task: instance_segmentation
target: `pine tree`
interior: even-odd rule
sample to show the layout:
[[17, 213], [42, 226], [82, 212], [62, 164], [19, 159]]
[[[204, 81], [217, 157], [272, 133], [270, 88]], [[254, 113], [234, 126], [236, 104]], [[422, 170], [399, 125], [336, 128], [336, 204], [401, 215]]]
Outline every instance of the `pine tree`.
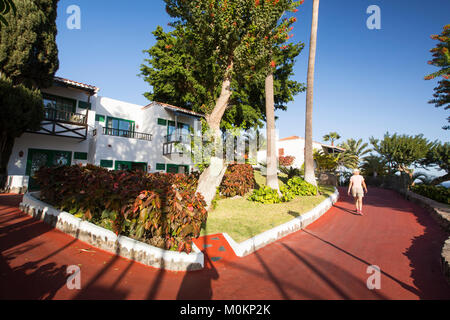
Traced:
[[57, 0], [15, 0], [17, 11], [15, 16], [9, 14], [5, 17], [9, 26], [3, 26], [0, 33], [0, 72], [4, 75], [12, 80], [14, 85], [22, 84], [30, 88], [45, 88], [51, 86], [53, 82], [54, 75], [59, 66], [57, 46], [55, 40], [57, 32], [56, 24], [57, 8]]
[[[433, 90], [435, 91], [434, 98], [428, 103], [433, 104], [437, 107], [443, 107], [447, 111], [450, 107], [450, 83], [449, 79], [450, 73], [450, 24], [444, 26], [443, 31], [440, 35], [432, 35], [431, 38], [440, 42], [431, 50], [434, 58], [428, 62], [429, 64], [440, 68], [440, 70], [425, 77], [425, 80], [430, 80], [440, 76], [444, 78], [438, 82], [438, 86]], [[446, 126], [442, 128], [450, 131], [450, 126]], [[450, 122], [450, 117], [446, 119]]]

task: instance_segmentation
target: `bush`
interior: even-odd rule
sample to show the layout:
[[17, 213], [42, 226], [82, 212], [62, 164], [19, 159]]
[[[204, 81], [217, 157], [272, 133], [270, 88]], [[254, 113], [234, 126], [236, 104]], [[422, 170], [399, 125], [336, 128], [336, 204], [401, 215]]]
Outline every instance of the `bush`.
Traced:
[[435, 186], [429, 185], [419, 184], [412, 187], [411, 186], [411, 191], [423, 196], [442, 203], [449, 204], [450, 206], [450, 189], [443, 186]]
[[277, 191], [277, 190], [271, 188], [267, 186], [263, 186], [259, 189], [255, 190], [252, 194], [248, 199], [252, 201], [267, 204], [279, 203], [282, 202]]
[[249, 164], [233, 164], [228, 167], [221, 184], [220, 189], [221, 194], [227, 197], [233, 197], [238, 195], [243, 196], [255, 187], [255, 183], [254, 172], [253, 167]]
[[280, 156], [279, 159], [279, 165], [283, 167], [288, 167], [292, 166], [295, 160], [295, 157], [291, 156]]
[[298, 177], [294, 177], [287, 182], [287, 186], [291, 191], [294, 195], [301, 196], [313, 196], [317, 195], [317, 188], [314, 186], [303, 180], [302, 178]]
[[146, 174], [142, 172], [109, 171], [92, 165], [84, 167], [79, 166], [52, 168], [43, 168], [37, 172], [36, 177], [41, 187], [41, 199], [63, 210], [113, 231], [165, 249], [191, 252], [192, 244], [192, 239], [199, 236], [202, 223], [206, 222], [207, 217], [206, 204], [200, 194], [196, 193], [197, 179], [194, 175], [172, 174]]

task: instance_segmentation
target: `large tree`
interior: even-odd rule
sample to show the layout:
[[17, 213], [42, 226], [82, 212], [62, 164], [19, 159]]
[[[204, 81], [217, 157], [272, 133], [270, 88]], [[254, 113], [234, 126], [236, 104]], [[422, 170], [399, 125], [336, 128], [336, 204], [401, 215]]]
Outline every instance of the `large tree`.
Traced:
[[12, 80], [14, 85], [22, 84], [30, 88], [45, 88], [51, 86], [53, 81], [54, 75], [59, 66], [57, 45], [55, 40], [57, 32], [56, 22], [57, 12], [57, 0], [15, 0], [15, 4], [17, 9], [15, 16], [9, 14], [5, 17], [9, 25], [2, 27], [0, 34], [0, 72], [4, 75]]
[[379, 140], [372, 137], [370, 141], [374, 148], [373, 148], [383, 159], [388, 166], [389, 173], [401, 172], [406, 174], [410, 177], [411, 184], [414, 171], [414, 167], [420, 166], [432, 147], [434, 146], [434, 142], [431, 142], [422, 135], [418, 135], [414, 136], [393, 134], [392, 136], [388, 133], [386, 133], [383, 140]]
[[[236, 0], [203, 0], [195, 1], [173, 0], [165, 0], [167, 13], [176, 20], [172, 24], [180, 38], [173, 44], [181, 47], [180, 52], [186, 53], [194, 59], [190, 72], [196, 83], [202, 84], [196, 88], [203, 103], [196, 110], [204, 113], [207, 125], [213, 133], [214, 140], [220, 145], [222, 119], [230, 103], [233, 93], [232, 83], [235, 74], [248, 74], [250, 70], [255, 69], [255, 74], [259, 72], [256, 62], [260, 60], [259, 52], [249, 55], [249, 51], [259, 46], [263, 41], [268, 41], [272, 31], [276, 26], [283, 13], [287, 10], [293, 9], [296, 2], [289, 0], [268, 0], [264, 1]], [[221, 147], [211, 158], [210, 165], [202, 174], [199, 180], [198, 190], [209, 204], [215, 195], [215, 190], [221, 181], [226, 169], [225, 162], [221, 154]], [[192, 95], [197, 98], [197, 94]]]
[[[440, 42], [431, 51], [433, 55], [433, 59], [427, 63], [441, 69], [425, 77], [425, 80], [435, 79], [437, 77], [443, 77], [438, 83], [438, 86], [433, 90], [435, 91], [434, 98], [428, 103], [436, 105], [434, 107], [443, 107], [447, 111], [450, 107], [450, 83], [449, 79], [450, 73], [450, 24], [444, 26], [443, 31], [440, 35], [432, 35], [431, 38]], [[446, 126], [442, 128], [449, 131], [450, 126]], [[447, 120], [450, 122], [450, 116]]]
[[450, 142], [444, 143], [437, 143], [430, 149], [422, 163], [426, 167], [430, 166], [435, 167], [443, 171], [444, 175], [436, 178], [431, 181], [431, 185], [437, 185], [443, 182], [450, 181]]
[[315, 65], [318, 26], [319, 6], [319, 0], [313, 0], [312, 24], [311, 29], [310, 49], [309, 58], [307, 82], [306, 114], [305, 119], [305, 181], [315, 186], [317, 186], [314, 170], [313, 145], [313, 101], [314, 87]]
[[53, 82], [54, 75], [59, 66], [57, 46], [55, 40], [57, 31], [56, 26], [57, 0], [15, 0], [16, 11], [14, 16], [10, 14], [5, 17], [7, 24], [0, 29], [0, 72], [2, 77], [0, 106], [1, 120], [0, 136], [1, 156], [0, 173], [3, 177], [0, 186], [1, 188], [7, 175], [6, 171], [15, 138], [20, 137], [26, 130], [36, 130], [43, 117], [43, 101], [38, 89], [49, 87]]
[[11, 81], [2, 77], [0, 80], [0, 189], [4, 185], [7, 174], [7, 166], [12, 150], [14, 143], [14, 139], [21, 136], [25, 131], [38, 129], [44, 113], [44, 107], [41, 94], [38, 90], [32, 90], [27, 88], [22, 85], [14, 86]]

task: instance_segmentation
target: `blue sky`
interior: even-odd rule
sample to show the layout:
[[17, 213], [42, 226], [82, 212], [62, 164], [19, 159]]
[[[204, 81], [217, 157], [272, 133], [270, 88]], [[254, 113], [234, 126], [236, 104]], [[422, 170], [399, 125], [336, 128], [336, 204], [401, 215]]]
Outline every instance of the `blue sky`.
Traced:
[[[343, 140], [350, 138], [363, 138], [366, 142], [371, 135], [381, 139], [385, 132], [412, 134], [422, 133], [431, 140], [449, 141], [450, 132], [440, 129], [446, 122], [448, 112], [426, 103], [431, 99], [436, 82], [423, 80], [424, 76], [437, 70], [426, 62], [432, 58], [429, 50], [437, 43], [429, 35], [440, 33], [444, 25], [449, 23], [450, 0], [411, 1], [401, 0], [346, 0], [342, 1], [322, 0], [320, 5], [314, 109], [314, 139], [321, 142], [323, 136], [331, 131], [336, 131], [341, 134]], [[151, 33], [159, 24], [166, 29], [170, 20], [162, 0], [111, 1], [101, 0], [90, 1], [60, 0], [58, 11], [58, 38], [60, 68], [56, 75], [101, 87], [100, 95], [138, 104], [147, 105], [148, 101], [142, 94], [151, 88], [138, 76], [140, 67], [146, 57], [143, 51], [153, 45], [155, 41]], [[307, 0], [296, 15], [299, 21], [295, 24], [293, 41], [305, 42], [305, 48], [297, 60], [295, 68], [295, 80], [306, 83], [312, 4], [312, 0]], [[306, 94], [298, 94], [286, 112], [276, 112], [279, 118], [277, 125], [281, 137], [295, 135], [304, 136], [304, 119]], [[81, 30], [69, 30], [66, 26], [67, 8], [74, 4], [81, 8]], [[370, 5], [378, 5], [381, 10], [381, 30], [370, 30], [365, 26], [369, 15], [365, 12]]]

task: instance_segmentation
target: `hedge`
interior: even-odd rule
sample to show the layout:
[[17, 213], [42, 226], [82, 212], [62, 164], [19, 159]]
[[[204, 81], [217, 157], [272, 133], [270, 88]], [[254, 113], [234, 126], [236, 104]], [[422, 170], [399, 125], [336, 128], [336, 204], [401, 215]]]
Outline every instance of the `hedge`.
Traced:
[[450, 189], [443, 186], [435, 186], [429, 185], [419, 184], [411, 187], [411, 191], [423, 196], [442, 203], [449, 204], [450, 206]]
[[220, 188], [220, 193], [226, 197], [243, 196], [255, 187], [255, 183], [254, 172], [253, 167], [249, 164], [233, 164], [229, 165], [223, 179]]
[[142, 172], [111, 171], [95, 166], [89, 165], [85, 167], [78, 166], [47, 168], [42, 168], [35, 174], [41, 189], [41, 199], [60, 209], [120, 234], [139, 240], [164, 249], [183, 251], [190, 254], [192, 247], [192, 239], [199, 237], [202, 224], [206, 222], [207, 217], [206, 204], [202, 196], [196, 192], [197, 183], [198, 179], [194, 175], [156, 173], [152, 174], [146, 174]]

